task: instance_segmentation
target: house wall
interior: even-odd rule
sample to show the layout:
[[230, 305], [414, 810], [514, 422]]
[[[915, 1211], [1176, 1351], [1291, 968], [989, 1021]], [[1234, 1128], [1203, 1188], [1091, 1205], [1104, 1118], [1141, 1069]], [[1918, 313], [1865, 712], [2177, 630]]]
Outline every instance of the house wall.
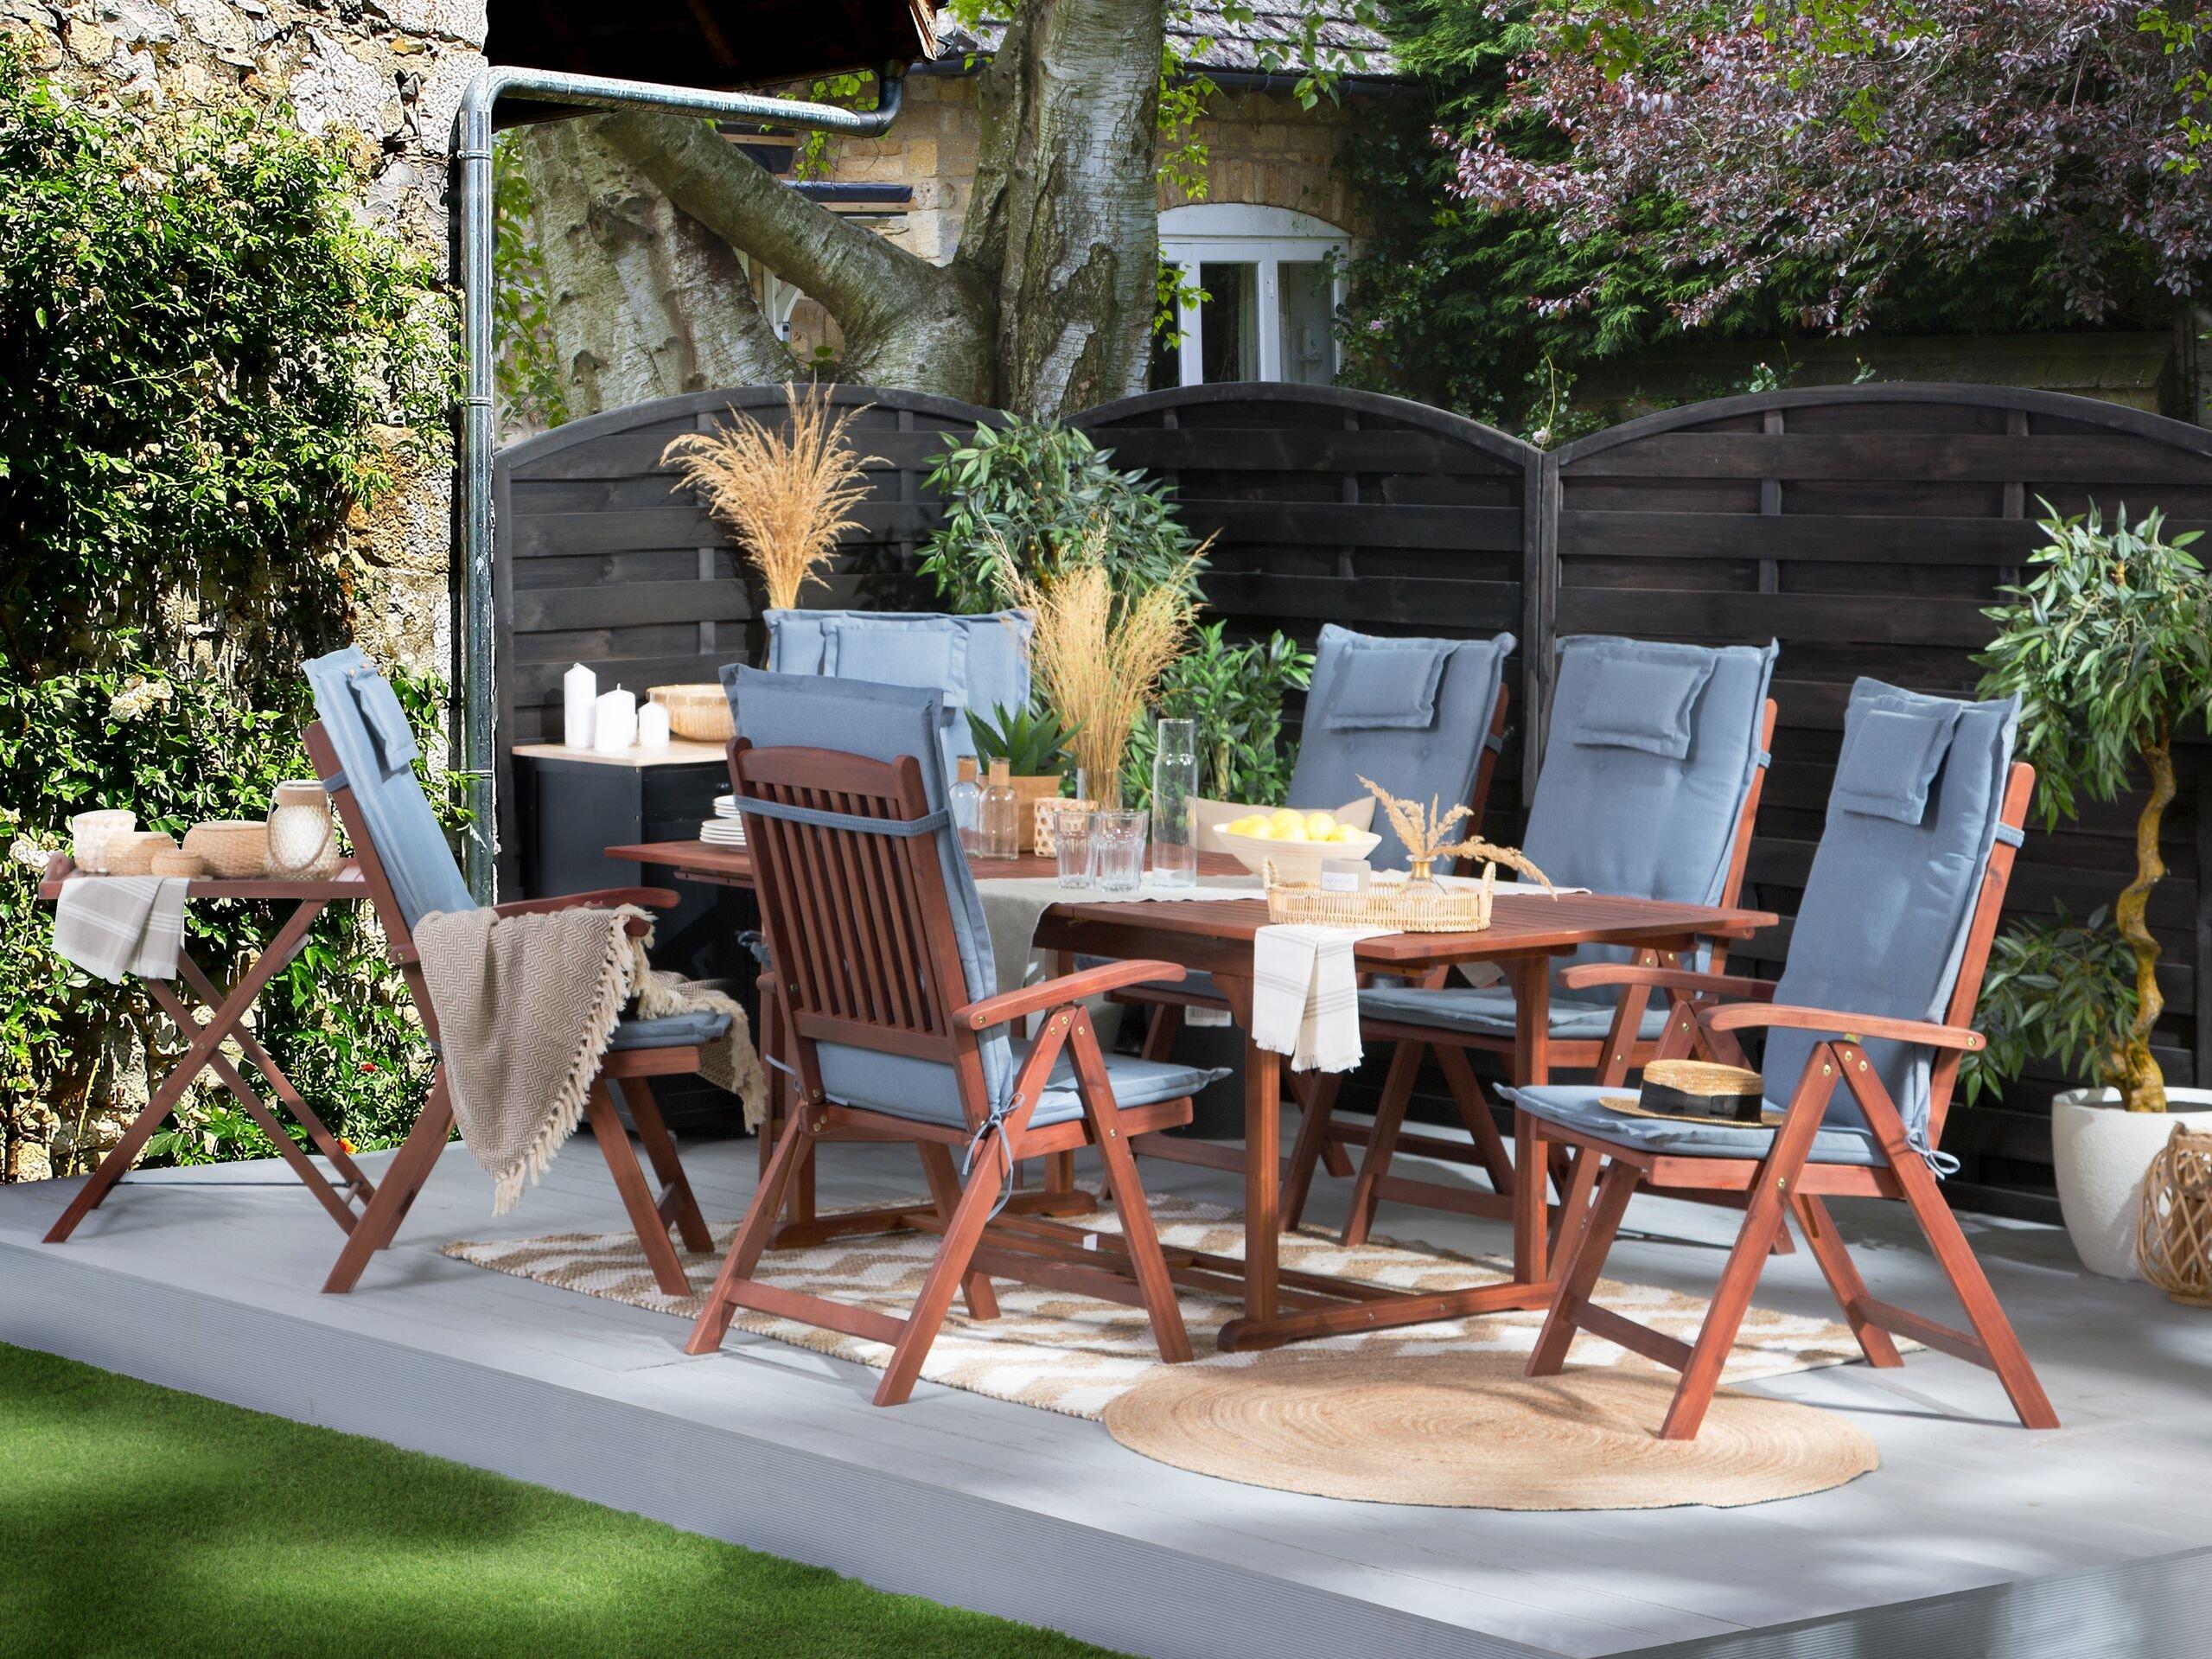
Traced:
[[[362, 209], [443, 269], [447, 251], [446, 162], [454, 117], [466, 81], [485, 62], [486, 0], [0, 0], [0, 29], [24, 41], [32, 67], [77, 89], [81, 96], [140, 118], [180, 118], [246, 102], [264, 106], [288, 103], [303, 131], [340, 134], [370, 171]], [[358, 591], [360, 642], [375, 655], [440, 672], [449, 669], [449, 455], [438, 443], [398, 466], [399, 486], [353, 529], [370, 576]]]

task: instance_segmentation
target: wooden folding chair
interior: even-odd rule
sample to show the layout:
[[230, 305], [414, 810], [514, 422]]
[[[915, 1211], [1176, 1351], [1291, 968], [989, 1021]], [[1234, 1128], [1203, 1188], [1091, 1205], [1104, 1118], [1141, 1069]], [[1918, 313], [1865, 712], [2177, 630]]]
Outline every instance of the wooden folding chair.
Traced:
[[[1996, 1296], [1938, 1188], [1938, 1145], [1960, 1058], [1984, 1042], [1969, 1026], [2033, 788], [2033, 769], [2011, 761], [2011, 706], [1949, 705], [1960, 713], [1925, 840], [1841, 804], [1842, 777], [1852, 770], [1852, 733], [1781, 982], [1773, 984], [1680, 968], [1593, 965], [1569, 971], [1571, 982], [1667, 994], [1673, 1007], [1660, 1055], [1744, 1063], [1736, 1032], [1763, 1030], [1768, 1101], [1785, 1101], [1776, 1128], [1712, 1126], [1622, 1115], [1603, 1106], [1606, 1088], [1548, 1087], [1514, 1090], [1517, 1143], [1527, 1149], [1520, 1187], [1541, 1198], [1542, 1153], [1567, 1148], [1573, 1158], [1555, 1300], [1527, 1369], [1533, 1376], [1559, 1372], [1576, 1330], [1587, 1330], [1682, 1373], [1661, 1437], [1693, 1439], [1709, 1405], [1769, 1251], [1794, 1217], [1871, 1364], [1900, 1365], [1892, 1332], [1995, 1370], [2024, 1426], [2052, 1428], [2058, 1421]], [[1641, 1186], [1676, 1197], [1728, 1195], [1746, 1206], [1743, 1222], [1696, 1342], [1684, 1344], [1590, 1300], [1630, 1197]], [[1837, 1196], [1900, 1199], [1909, 1207], [1973, 1328], [1960, 1330], [1871, 1296], [1833, 1224], [1825, 1201]], [[1943, 705], [1860, 681], [1852, 721], [1880, 709]]]
[[[1144, 1308], [1163, 1361], [1190, 1358], [1189, 1343], [1129, 1144], [1130, 1137], [1189, 1121], [1192, 1089], [1214, 1074], [1105, 1055], [1079, 999], [1130, 985], [1180, 978], [1179, 965], [1124, 961], [991, 995], [988, 945], [972, 882], [942, 805], [942, 779], [927, 780], [920, 762], [939, 718], [934, 692], [748, 673], [741, 682], [745, 735], [731, 743], [731, 765], [777, 977], [782, 1052], [796, 1072], [796, 1103], [693, 1330], [689, 1352], [715, 1351], [742, 1306], [889, 1343], [894, 1354], [874, 1400], [885, 1407], [907, 1400], [957, 1290], [978, 1319], [997, 1317], [993, 1273]], [[914, 1306], [903, 1319], [778, 1286], [755, 1276], [787, 1192], [826, 1138], [909, 1141], [921, 1157], [942, 1241]], [[998, 1217], [1014, 1168], [1023, 1158], [1065, 1154], [1095, 1147], [1123, 1225], [1119, 1241], [1030, 1216]], [[752, 735], [839, 731], [873, 743], [883, 758], [810, 746], [753, 747]], [[1024, 1050], [1009, 1039], [1009, 1023], [1042, 1014], [1042, 1028]]]
[[[305, 734], [308, 751], [348, 833], [375, 911], [434, 1048], [439, 1041], [437, 1015], [427, 992], [412, 937], [413, 925], [428, 912], [476, 908], [412, 770], [415, 748], [395, 695], [357, 648], [348, 648], [307, 665], [320, 718]], [[689, 1282], [667, 1230], [673, 1224], [686, 1249], [704, 1253], [712, 1242], [653, 1094], [650, 1078], [698, 1071], [700, 1044], [723, 1034], [727, 1018], [682, 1016], [655, 1020], [628, 1019], [618, 1025], [587, 1100], [587, 1119], [661, 1292], [688, 1295]], [[323, 1290], [333, 1294], [351, 1291], [375, 1252], [387, 1246], [452, 1134], [454, 1120], [442, 1058], [425, 1106], [335, 1263]], [[636, 886], [494, 906], [500, 916], [539, 913], [585, 906], [673, 909], [679, 896], [666, 890]], [[618, 1093], [663, 1189], [653, 1193], [621, 1120]], [[641, 937], [647, 924], [633, 919], [630, 932]]]
[[[1774, 647], [1712, 649], [1584, 637], [1562, 640], [1552, 735], [1537, 788], [1525, 850], [1557, 882], [1647, 896], [1737, 903], [1778, 712], [1766, 692], [1775, 653]], [[1514, 1164], [1468, 1056], [1476, 1050], [1510, 1056], [1514, 1078], [1544, 1078], [1557, 1069], [1589, 1070], [1612, 1085], [1654, 1056], [1664, 1016], [1648, 1009], [1648, 992], [1629, 987], [1608, 1011], [1593, 999], [1552, 996], [1543, 1030], [1517, 1018], [1523, 995], [1516, 985], [1485, 990], [1456, 984], [1440, 970], [1417, 986], [1384, 987], [1362, 996], [1362, 1037], [1395, 1044], [1371, 1128], [1310, 1113], [1293, 1150], [1284, 1202], [1285, 1228], [1298, 1225], [1317, 1170], [1339, 1145], [1365, 1146], [1342, 1235], [1347, 1245], [1364, 1242], [1384, 1198], [1469, 1216], [1510, 1217]], [[1686, 756], [1669, 756], [1578, 741], [1587, 699], [1603, 704], [1609, 660], [1626, 652], [1705, 673], [1696, 704], [1682, 714], [1693, 743]], [[1434, 1052], [1469, 1141], [1403, 1130], [1423, 1058]], [[1492, 1190], [1394, 1177], [1391, 1165], [1399, 1151], [1485, 1171]], [[1680, 953], [1643, 951], [1636, 960], [1646, 967], [1679, 967]], [[1706, 967], [1724, 968], [1726, 941], [1708, 942]], [[1548, 973], [1552, 964], [1532, 962], [1520, 973]]]
[[[1361, 795], [1361, 776], [1371, 777], [1402, 796], [1466, 801], [1473, 825], [1481, 823], [1508, 725], [1510, 693], [1503, 680], [1504, 663], [1516, 642], [1513, 635], [1452, 641], [1369, 637], [1330, 624], [1323, 629], [1307, 705], [1308, 718], [1288, 795], [1293, 804], [1325, 808]], [[1361, 725], [1351, 723], [1376, 715], [1335, 714], [1339, 694], [1357, 692], [1356, 677], [1372, 654], [1437, 647], [1446, 659], [1435, 679], [1429, 724]], [[1193, 1007], [1227, 1011], [1228, 1005], [1205, 975], [1196, 975], [1179, 986], [1138, 988], [1116, 993], [1115, 1001], [1153, 1007], [1141, 1050], [1145, 1058], [1167, 1061]], [[1244, 1167], [1241, 1148], [1163, 1138], [1140, 1145], [1139, 1154], [1232, 1171]], [[1305, 1126], [1328, 1124], [1342, 1077], [1335, 1074], [1301, 1072], [1287, 1075]], [[1315, 1153], [1334, 1176], [1348, 1177], [1354, 1171], [1337, 1136], [1323, 1139]], [[1377, 813], [1383, 844], [1374, 855], [1378, 865], [1388, 865], [1401, 852], [1394, 834]], [[1402, 675], [1407, 697], [1417, 699], [1425, 681], [1417, 670]]]

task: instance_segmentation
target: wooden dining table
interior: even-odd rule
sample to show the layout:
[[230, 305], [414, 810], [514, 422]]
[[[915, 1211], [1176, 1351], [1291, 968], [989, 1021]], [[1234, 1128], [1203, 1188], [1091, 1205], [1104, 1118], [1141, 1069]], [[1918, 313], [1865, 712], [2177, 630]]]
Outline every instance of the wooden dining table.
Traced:
[[[1223, 1350], [1266, 1349], [1303, 1340], [1549, 1305], [1546, 1175], [1523, 1136], [1516, 1139], [1512, 1276], [1501, 1284], [1416, 1293], [1283, 1267], [1280, 1258], [1283, 1056], [1250, 1040], [1253, 936], [1270, 919], [1263, 898], [1104, 903], [1074, 892], [1040, 918], [1034, 943], [1042, 951], [1171, 961], [1212, 975], [1245, 1037], [1245, 1249], [1241, 1260], [1186, 1255], [1209, 1283], [1228, 1273], [1241, 1279], [1243, 1313], [1221, 1329]], [[1490, 927], [1476, 932], [1380, 934], [1354, 944], [1357, 969], [1418, 981], [1436, 970], [1482, 962], [1496, 964], [1514, 991], [1519, 1030], [1512, 1068], [1516, 1085], [1548, 1082], [1547, 1036], [1552, 960], [1593, 943], [1661, 952], [1692, 950], [1700, 939], [1748, 937], [1778, 920], [1772, 913], [1610, 895], [1512, 893], [1496, 896]], [[745, 849], [685, 840], [608, 846], [607, 856], [667, 870], [676, 880], [750, 887], [753, 865]], [[1052, 858], [975, 861], [977, 880], [1054, 875]], [[815, 1217], [809, 1205], [777, 1234], [778, 1244], [808, 1242], [838, 1227], [840, 1217]], [[1061, 1174], [1032, 1198], [1041, 1208], [1078, 1199]], [[1204, 854], [1202, 874], [1243, 873], [1225, 855]], [[773, 1043], [774, 1011], [764, 1008], [764, 1037]]]

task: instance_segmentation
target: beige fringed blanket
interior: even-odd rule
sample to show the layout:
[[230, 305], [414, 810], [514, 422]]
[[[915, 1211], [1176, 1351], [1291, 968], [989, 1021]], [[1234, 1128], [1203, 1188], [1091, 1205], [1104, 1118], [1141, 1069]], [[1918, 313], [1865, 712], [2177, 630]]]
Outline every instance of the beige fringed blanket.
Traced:
[[731, 1017], [726, 1035], [703, 1049], [701, 1075], [742, 1097], [746, 1123], [755, 1127], [764, 1113], [765, 1084], [742, 1007], [722, 992], [651, 968], [645, 955], [649, 939], [626, 933], [630, 918], [650, 919], [640, 908], [589, 909], [500, 917], [489, 909], [425, 916], [412, 933], [437, 1019], [451, 1104], [464, 1140], [481, 1165], [496, 1179], [494, 1214], [512, 1209], [526, 1184], [539, 1177], [579, 1122], [607, 1045], [633, 994], [642, 1018], [709, 1010]]

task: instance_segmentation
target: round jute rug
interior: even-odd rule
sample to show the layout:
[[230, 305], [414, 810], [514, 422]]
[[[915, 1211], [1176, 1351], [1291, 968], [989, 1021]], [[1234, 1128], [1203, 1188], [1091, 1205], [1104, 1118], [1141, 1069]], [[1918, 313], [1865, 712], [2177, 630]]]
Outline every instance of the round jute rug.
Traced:
[[1610, 1368], [1571, 1369], [1556, 1378], [1525, 1378], [1519, 1356], [1495, 1354], [1393, 1358], [1273, 1356], [1247, 1367], [1168, 1366], [1108, 1405], [1102, 1420], [1117, 1441], [1147, 1457], [1183, 1469], [1247, 1484], [1319, 1496], [1399, 1504], [1520, 1510], [1635, 1509], [1692, 1504], [1731, 1507], [1827, 1490], [1879, 1466], [1873, 1441], [1849, 1420], [1807, 1406], [1724, 1390], [1717, 1395], [1695, 1441], [1664, 1441], [1656, 1437], [1676, 1382], [1673, 1374]]

